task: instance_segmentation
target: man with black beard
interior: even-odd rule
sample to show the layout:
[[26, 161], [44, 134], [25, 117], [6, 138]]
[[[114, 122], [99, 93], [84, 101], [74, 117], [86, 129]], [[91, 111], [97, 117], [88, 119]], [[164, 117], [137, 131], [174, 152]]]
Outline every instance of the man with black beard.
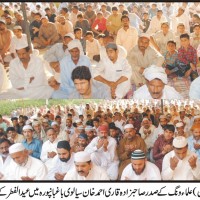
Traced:
[[70, 152], [71, 148], [69, 142], [64, 140], [63, 141], [59, 141], [57, 145], [57, 155], [53, 158], [52, 163], [52, 168], [49, 170], [47, 179], [50, 180], [56, 180], [60, 181], [63, 180], [64, 176], [66, 175], [69, 170], [75, 167], [74, 162], [74, 157], [73, 153]]
[[87, 134], [83, 133], [82, 133], [79, 135], [78, 136], [77, 145], [76, 143], [73, 147], [72, 145], [72, 152], [77, 153], [75, 152], [84, 151], [85, 148], [88, 144], [88, 138]]
[[6, 167], [10, 164], [11, 158], [9, 154], [9, 150], [8, 150], [11, 144], [9, 140], [7, 139], [3, 139], [5, 138], [1, 139], [0, 140], [0, 180], [3, 176], [3, 174]]
[[121, 180], [161, 180], [161, 177], [160, 172], [157, 166], [154, 164], [148, 161], [147, 160], [145, 154], [142, 150], [141, 150], [138, 149], [131, 153], [131, 163], [124, 169], [122, 173]]

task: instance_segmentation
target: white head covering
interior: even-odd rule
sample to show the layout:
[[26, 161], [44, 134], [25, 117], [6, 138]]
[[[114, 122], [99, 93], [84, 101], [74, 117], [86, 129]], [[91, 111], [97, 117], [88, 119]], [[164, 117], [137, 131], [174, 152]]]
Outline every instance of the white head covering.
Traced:
[[74, 48], [78, 48], [81, 53], [82, 49], [81, 46], [82, 48], [80, 41], [77, 39], [75, 39], [71, 41], [68, 43], [68, 50], [70, 50]]
[[47, 119], [43, 119], [42, 122], [44, 122], [48, 123], [48, 120]]
[[159, 119], [166, 119], [168, 118], [164, 115], [160, 115]]
[[29, 120], [27, 120], [25, 124], [26, 125], [30, 125], [32, 122]]
[[22, 27], [18, 25], [16, 26], [15, 27], [14, 25], [13, 30], [18, 30], [18, 29], [22, 30]]
[[168, 80], [167, 82], [167, 74], [166, 74], [164, 69], [161, 67], [159, 67], [155, 65], [151, 65], [151, 66], [145, 69], [143, 73], [144, 77], [149, 81], [151, 81], [157, 78], [161, 80], [164, 84], [167, 84]]
[[176, 123], [176, 128], [178, 128], [184, 126], [183, 122], [180, 122]]
[[81, 151], [74, 154], [74, 161], [77, 162], [87, 162], [91, 160], [90, 155], [90, 154], [84, 151]]
[[185, 147], [188, 143], [186, 138], [182, 136], [178, 136], [174, 138], [173, 142], [173, 146], [176, 148], [181, 148]]
[[144, 118], [143, 118], [142, 122], [147, 121], [151, 121], [146, 117]]
[[89, 131], [94, 130], [92, 126], [86, 126], [85, 129], [85, 131]]
[[129, 128], [133, 128], [135, 127], [131, 124], [127, 124], [124, 126], [124, 130]]
[[140, 37], [144, 37], [150, 40], [150, 35], [146, 33], [142, 33], [138, 36]]
[[33, 121], [32, 126], [36, 126], [42, 124], [38, 121]]
[[79, 119], [78, 119], [74, 122], [77, 123], [83, 122]]
[[25, 148], [22, 143], [16, 143], [12, 145], [9, 147], [9, 152], [10, 154], [18, 152], [25, 150]]
[[26, 41], [22, 41], [24, 42], [18, 42], [15, 47], [16, 50], [18, 50], [28, 47], [28, 42]]
[[65, 37], [69, 37], [74, 40], [75, 38], [74, 34], [72, 33], [68, 33], [63, 36]]
[[194, 115], [194, 120], [200, 118], [200, 115], [196, 115], [195, 117]]
[[28, 130], [26, 129], [30, 130], [33, 130], [32, 126], [30, 125], [25, 125], [23, 128], [23, 130]]
[[58, 125], [58, 123], [54, 121], [51, 123], [51, 126]]

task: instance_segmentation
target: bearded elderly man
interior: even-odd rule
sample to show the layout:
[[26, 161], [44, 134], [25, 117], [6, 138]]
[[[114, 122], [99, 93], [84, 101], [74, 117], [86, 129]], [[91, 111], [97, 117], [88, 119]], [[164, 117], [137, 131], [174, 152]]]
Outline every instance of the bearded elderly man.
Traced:
[[47, 166], [49, 167], [48, 175], [47, 179], [50, 180], [63, 180], [65, 176], [68, 172], [70, 170], [75, 167], [74, 162], [74, 153], [71, 152], [71, 148], [69, 142], [64, 140], [63, 141], [59, 141], [57, 144], [57, 155], [52, 159], [51, 166]]
[[84, 150], [85, 151], [91, 154], [91, 158], [92, 162], [96, 164], [98, 166], [100, 166], [106, 170], [108, 175], [111, 180], [116, 180], [118, 175], [118, 167], [119, 161], [117, 156], [116, 147], [117, 149], [117, 144], [116, 140], [108, 135], [109, 130], [107, 125], [100, 125], [98, 129], [98, 136], [93, 139]]
[[173, 143], [173, 150], [166, 154], [163, 160], [162, 167], [162, 171], [161, 175], [163, 180], [200, 180], [200, 163], [199, 163], [197, 155], [193, 152], [189, 151], [188, 146], [188, 142], [186, 138], [182, 136], [178, 136], [174, 138]]
[[150, 41], [150, 36], [147, 34], [144, 33], [139, 36], [138, 42], [136, 46], [132, 48], [128, 55], [127, 59], [130, 64], [132, 68], [131, 84], [135, 85], [136, 87], [137, 88], [144, 84], [145, 84], [145, 79], [143, 75], [144, 70], [150, 66], [151, 65], [155, 65], [161, 67], [164, 61], [164, 58], [160, 53], [150, 46], [149, 47]]
[[138, 150], [133, 151], [131, 155], [131, 163], [123, 170], [121, 180], [161, 180], [161, 177], [160, 172], [157, 166], [154, 164], [148, 161], [147, 160], [145, 154], [142, 150], [136, 149]]
[[9, 165], [6, 169], [5, 176], [5, 180], [20, 180], [24, 181], [41, 180], [46, 180], [47, 170], [46, 166], [43, 163], [43, 162], [33, 157], [29, 156], [28, 150], [26, 150], [22, 143], [17, 143], [10, 146], [9, 151], [10, 157], [11, 155], [12, 160]]
[[146, 80], [146, 84], [141, 87], [134, 92], [133, 100], [134, 99], [150, 99], [148, 100], [157, 99], [183, 99], [183, 97], [172, 87], [167, 85], [167, 75], [162, 67], [154, 66], [156, 65], [151, 65], [151, 66], [145, 69], [143, 73], [144, 76]]
[[10, 62], [9, 69], [9, 76], [12, 86], [12, 88], [5, 92], [0, 95], [0, 98], [9, 98], [7, 99], [14, 98], [25, 98], [38, 99], [49, 98], [54, 90], [49, 86], [48, 85], [47, 80], [47, 76], [45, 72], [47, 68], [47, 63], [43, 61], [40, 57], [35, 55], [36, 54], [31, 54], [31, 51], [27, 44], [18, 44], [16, 47], [16, 52], [18, 56]]
[[131, 162], [131, 154], [134, 150], [139, 149], [146, 153], [146, 145], [144, 141], [140, 136], [136, 134], [136, 130], [135, 130], [133, 125], [131, 124], [126, 124], [124, 127], [125, 135], [124, 133], [124, 138], [120, 140], [119, 145], [117, 149], [118, 156], [120, 161], [119, 170], [118, 179], [120, 179], [122, 172], [127, 165]]
[[87, 66], [91, 71], [91, 66], [90, 59], [86, 56], [81, 54], [82, 50], [82, 48], [81, 44], [79, 40], [76, 39], [71, 41], [68, 44], [68, 48], [70, 55], [66, 56], [61, 60], [59, 61], [60, 75], [60, 81], [61, 83], [59, 91], [60, 93], [54, 98], [68, 98], [69, 96], [75, 88], [73, 80], [71, 78], [72, 71], [78, 66]]
[[120, 99], [126, 96], [131, 86], [130, 81], [131, 76], [132, 72], [131, 71], [131, 67], [126, 59], [119, 57], [118, 52], [118, 48], [116, 44], [114, 43], [108, 43], [106, 46], [106, 51], [109, 58], [109, 60], [107, 59], [102, 59], [94, 69], [94, 79], [103, 83], [110, 87], [111, 91], [111, 95], [113, 99], [114, 98]]
[[110, 180], [106, 172], [102, 167], [98, 166], [95, 165], [91, 160], [90, 154], [84, 151], [80, 151], [80, 152], [75, 153], [74, 158], [75, 170], [74, 168], [72, 169], [65, 175], [64, 180], [87, 180]]

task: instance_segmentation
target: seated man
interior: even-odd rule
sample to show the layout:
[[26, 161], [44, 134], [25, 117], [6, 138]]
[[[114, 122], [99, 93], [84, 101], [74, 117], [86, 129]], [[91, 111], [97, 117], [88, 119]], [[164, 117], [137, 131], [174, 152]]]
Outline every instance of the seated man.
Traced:
[[199, 84], [200, 86], [200, 77], [197, 78], [192, 82], [190, 86], [189, 95], [190, 99], [200, 99]]
[[145, 69], [143, 73], [144, 76], [146, 80], [146, 84], [141, 87], [135, 91], [133, 98], [134, 99], [182, 99], [182, 96], [172, 87], [167, 85], [167, 75], [162, 67], [154, 66], [156, 65], [151, 65], [151, 66]]
[[102, 60], [98, 64], [94, 69], [94, 79], [103, 83], [109, 86], [111, 90], [111, 95], [113, 99], [117, 98], [119, 99], [125, 97], [125, 96], [128, 92], [131, 86], [130, 80], [132, 72], [131, 67], [126, 59], [122, 58], [118, 56], [118, 48], [116, 44], [114, 43], [108, 43], [106, 47], [106, 51], [109, 58], [109, 61], [108, 59]]
[[8, 166], [5, 171], [5, 175], [4, 179], [7, 180], [16, 180], [25, 181], [42, 180], [46, 180], [47, 170], [45, 165], [39, 160], [30, 156], [29, 157], [29, 153], [21, 143], [17, 143], [10, 146], [9, 151], [9, 153], [12, 159], [13, 159]]
[[18, 56], [10, 62], [9, 69], [9, 76], [12, 86], [12, 88], [5, 92], [0, 95], [0, 98], [16, 98], [14, 99], [21, 98], [29, 98], [36, 99], [49, 98], [54, 90], [48, 86], [47, 83], [47, 76], [45, 73], [45, 69], [47, 68], [46, 64], [40, 57], [35, 55], [36, 54], [31, 54], [30, 49], [27, 44], [20, 44], [16, 47], [16, 51]]
[[162, 167], [162, 171], [161, 175], [163, 180], [199, 180], [200, 178], [200, 164], [198, 160], [197, 156], [195, 153], [188, 150], [188, 142], [186, 138], [182, 136], [179, 136], [173, 139], [173, 150], [166, 154], [163, 160]]
[[157, 166], [154, 164], [148, 161], [147, 160], [145, 154], [142, 150], [136, 149], [138, 150], [133, 151], [131, 155], [131, 162], [129, 165], [125, 166], [127, 167], [123, 170], [121, 180], [157, 180], [161, 180], [161, 177], [160, 172]]
[[74, 83], [76, 90], [73, 91], [69, 97], [69, 98], [74, 99], [78, 98], [89, 99], [111, 99], [111, 95], [110, 88], [103, 84], [96, 81], [92, 79], [91, 73], [88, 67], [84, 66], [77, 66], [72, 72], [72, 79]]
[[75, 169], [72, 169], [65, 175], [64, 180], [103, 180], [109, 180], [109, 178], [105, 170], [99, 166], [96, 166], [91, 160], [90, 154], [84, 151], [80, 151], [80, 152], [75, 153], [74, 158]]

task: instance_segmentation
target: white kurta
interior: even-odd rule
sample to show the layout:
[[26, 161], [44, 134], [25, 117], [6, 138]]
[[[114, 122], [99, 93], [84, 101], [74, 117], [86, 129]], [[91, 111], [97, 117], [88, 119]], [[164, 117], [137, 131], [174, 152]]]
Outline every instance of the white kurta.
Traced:
[[149, 46], [145, 51], [145, 52], [144, 56], [143, 54], [139, 49], [137, 44], [130, 52], [127, 58], [130, 65], [131, 65], [132, 71], [131, 83], [136, 85], [138, 88], [140, 82], [141, 83], [145, 84], [145, 79], [143, 75], [139, 73], [140, 68], [146, 68], [150, 66], [151, 65], [155, 65], [161, 67], [164, 62], [164, 57], [157, 51], [153, 48]]
[[188, 149], [186, 157], [182, 160], [179, 159], [179, 161], [177, 166], [174, 171], [170, 167], [170, 158], [175, 156], [175, 152], [173, 151], [170, 152], [165, 155], [163, 161], [162, 167], [162, 171], [161, 175], [163, 180], [200, 180], [200, 164], [197, 158], [197, 167], [194, 169], [191, 168], [189, 164], [188, 159], [193, 155], [197, 156], [195, 153], [191, 152]]
[[154, 143], [153, 142], [153, 133], [155, 129], [155, 126], [153, 125], [151, 125], [148, 130], [151, 130], [151, 133], [146, 136], [144, 133], [144, 130], [147, 130], [143, 128], [145, 127], [143, 126], [142, 125], [139, 131], [140, 135], [141, 133], [141, 138], [144, 139], [145, 143], [146, 143], [147, 149], [152, 148]]
[[101, 76], [107, 80], [116, 82], [120, 77], [124, 76], [128, 78], [128, 80], [118, 85], [115, 93], [117, 98], [122, 98], [127, 94], [129, 90], [131, 85], [130, 80], [132, 73], [131, 67], [126, 59], [122, 58], [121, 58], [118, 56], [117, 60], [114, 64], [110, 59], [108, 60], [106, 59], [99, 62], [97, 66], [95, 67], [94, 68], [93, 74], [94, 76], [95, 77], [100, 75]]
[[58, 155], [55, 156], [52, 161], [52, 166], [50, 170], [48, 171], [47, 180], [55, 180], [55, 173], [59, 173], [62, 174], [69, 173], [67, 172], [75, 167], [74, 162], [74, 155], [72, 152], [70, 160], [67, 161], [69, 162], [63, 162], [59, 159]]
[[30, 156], [29, 155], [28, 160], [25, 166], [20, 166], [16, 164], [13, 160], [10, 163], [10, 164], [6, 170], [5, 175], [5, 179], [8, 180], [21, 180], [22, 175], [23, 176], [27, 176], [31, 178], [34, 178], [34, 180], [46, 180], [47, 173], [47, 169], [43, 162], [38, 159]]
[[95, 137], [88, 145], [85, 149], [85, 151], [91, 154], [91, 158], [92, 162], [96, 164], [98, 166], [100, 166], [106, 170], [108, 175], [111, 180], [116, 180], [118, 175], [118, 166], [119, 162], [116, 151], [117, 144], [115, 139], [109, 136], [108, 137], [108, 141], [109, 143], [107, 149], [109, 149], [105, 152], [102, 147], [98, 149], [97, 148], [98, 140], [100, 139], [99, 137]]
[[[184, 98], [172, 87], [167, 85], [166, 84], [163, 90], [163, 94], [161, 98], [162, 99], [167, 99], [171, 100], [174, 99], [178, 99], [180, 100]], [[135, 100], [138, 99], [146, 99], [151, 100], [153, 99], [147, 87], [147, 85], [143, 85], [143, 86], [137, 89], [134, 93], [133, 99]]]
[[189, 94], [190, 99], [200, 99], [199, 84], [200, 86], [200, 77], [196, 78], [191, 84]]
[[71, 170], [65, 175], [64, 180], [110, 180], [105, 170], [102, 168], [93, 164], [92, 163], [92, 167], [87, 177], [81, 176], [77, 173], [76, 169], [73, 169]]
[[2, 173], [5, 177], [5, 172], [6, 168], [11, 164], [9, 163], [13, 160], [12, 159], [10, 156], [9, 154], [8, 156], [3, 163], [3, 159], [1, 155], [0, 158], [0, 173]]
[[130, 50], [136, 45], [137, 45], [138, 37], [138, 32], [136, 28], [130, 26], [125, 32], [124, 28], [119, 29], [118, 33], [117, 31], [116, 44], [123, 46], [127, 51], [129, 53]]
[[[24, 68], [22, 63], [18, 57], [17, 57], [10, 62], [9, 71], [9, 75], [12, 86], [12, 87], [8, 92], [1, 95], [0, 94], [0, 98], [28, 98], [37, 99], [50, 98], [51, 94], [52, 94], [53, 90], [49, 85], [48, 87], [47, 78], [45, 71], [47, 62], [44, 61], [39, 57], [33, 54], [31, 54], [27, 69]], [[30, 83], [30, 78], [34, 76], [34, 80]], [[24, 90], [19, 90], [16, 88], [22, 88], [20, 87], [24, 87]]]
[[6, 71], [4, 68], [4, 67], [0, 62], [0, 93], [5, 90], [9, 88], [10, 87], [10, 83], [7, 76]]
[[132, 180], [161, 180], [161, 175], [158, 167], [154, 164], [148, 161], [146, 161], [146, 163], [144, 171], [139, 175], [136, 174], [132, 167], [132, 163], [131, 163], [125, 167], [122, 173], [121, 180], [127, 180], [125, 179]]

